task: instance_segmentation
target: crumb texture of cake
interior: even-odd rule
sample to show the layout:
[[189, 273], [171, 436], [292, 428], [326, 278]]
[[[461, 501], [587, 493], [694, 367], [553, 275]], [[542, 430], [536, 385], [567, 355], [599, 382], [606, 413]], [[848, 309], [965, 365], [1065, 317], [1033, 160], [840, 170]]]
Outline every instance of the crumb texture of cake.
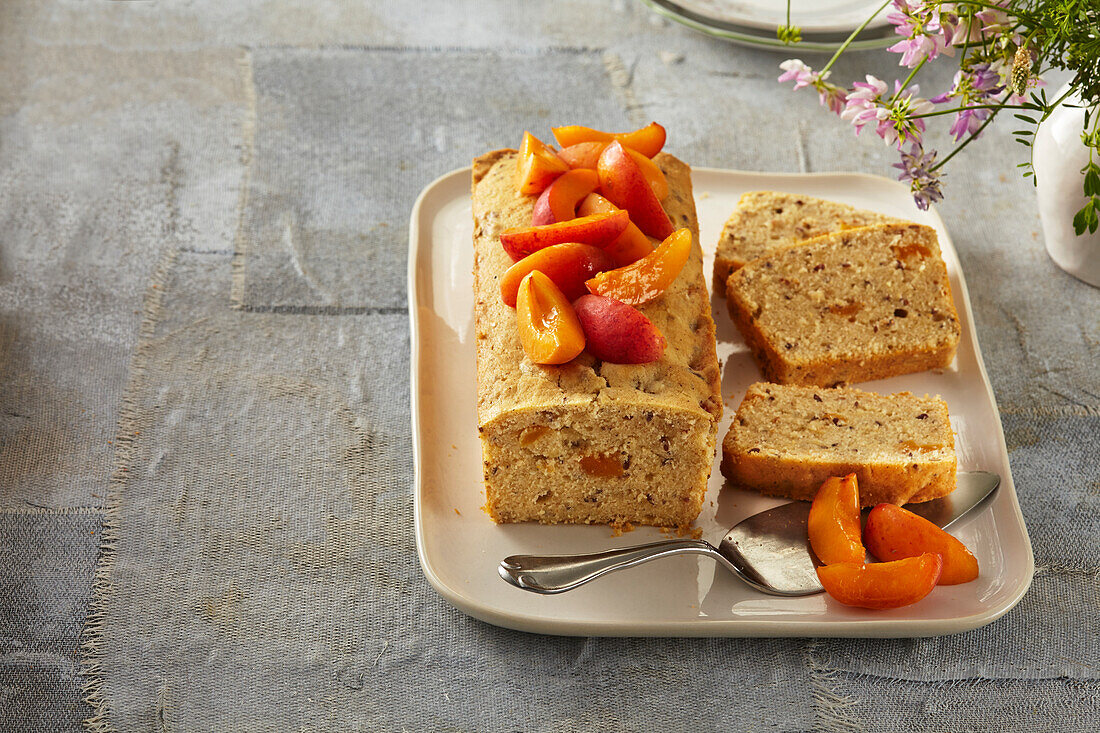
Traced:
[[934, 229], [918, 224], [883, 224], [826, 235], [799, 245], [789, 245], [750, 263], [733, 273], [726, 284], [729, 315], [746, 341], [765, 378], [775, 383], [829, 386], [866, 381], [948, 366], [954, 357], [961, 331], [945, 266]]
[[750, 386], [723, 441], [722, 473], [731, 483], [766, 494], [798, 500], [811, 500], [826, 478], [856, 473], [863, 507], [883, 503], [901, 504], [931, 500], [949, 494], [956, 486], [956, 456], [947, 405], [938, 397], [917, 397], [909, 393], [882, 395], [851, 388], [824, 388], [757, 383]]
[[517, 335], [515, 311], [501, 301], [499, 279], [512, 263], [498, 241], [503, 229], [531, 225], [534, 197], [518, 194], [514, 182], [516, 152], [503, 149], [474, 160], [472, 194], [475, 258], [475, 321], [478, 385], [478, 421], [482, 447], [487, 512], [498, 522], [593, 523], [687, 526], [700, 512], [714, 456], [718, 422], [722, 409], [714, 325], [705, 281], [688, 165], [663, 152], [654, 158], [668, 179], [670, 192], [662, 203], [674, 226], [690, 228], [693, 238], [692, 254], [676, 281], [660, 296], [639, 308], [668, 340], [661, 359], [640, 366], [600, 362], [586, 352], [567, 364], [552, 366], [535, 364], [525, 355]]
[[892, 223], [905, 224], [910, 222], [840, 203], [804, 195], [770, 191], [750, 191], [742, 195], [735, 210], [725, 225], [716, 248], [713, 286], [718, 294], [725, 295], [725, 284], [730, 274], [752, 260], [771, 254], [778, 248], [798, 243], [830, 233], [877, 224]]

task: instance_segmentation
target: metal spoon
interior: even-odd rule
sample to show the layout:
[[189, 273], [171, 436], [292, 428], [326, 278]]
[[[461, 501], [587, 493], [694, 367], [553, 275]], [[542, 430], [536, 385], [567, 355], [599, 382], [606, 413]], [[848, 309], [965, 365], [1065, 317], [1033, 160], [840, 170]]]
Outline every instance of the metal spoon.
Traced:
[[[735, 526], [726, 534], [717, 548], [703, 540], [677, 539], [589, 554], [548, 556], [516, 555], [505, 558], [497, 568], [501, 578], [519, 588], [541, 594], [553, 594], [570, 590], [608, 573], [665, 557], [684, 554], [702, 554], [713, 558], [751, 586], [767, 594], [792, 597], [811, 595], [824, 591], [816, 575], [814, 558], [806, 535], [810, 502], [796, 501], [750, 516]], [[945, 528], [977, 507], [984, 506], [993, 495], [1000, 482], [998, 474], [979, 472], [958, 473], [957, 488], [948, 496], [928, 502], [908, 505], [908, 509]]]

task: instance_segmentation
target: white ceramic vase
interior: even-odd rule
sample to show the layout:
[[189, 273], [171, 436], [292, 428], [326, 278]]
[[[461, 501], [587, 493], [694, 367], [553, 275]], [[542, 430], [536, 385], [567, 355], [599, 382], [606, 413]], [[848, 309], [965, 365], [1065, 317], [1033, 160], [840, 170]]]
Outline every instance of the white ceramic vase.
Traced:
[[[1100, 228], [1093, 234], [1075, 235], [1073, 223], [1074, 214], [1085, 204], [1082, 169], [1088, 162], [1088, 150], [1081, 141], [1085, 108], [1063, 104], [1040, 126], [1034, 142], [1033, 162], [1037, 183], [1038, 204], [1048, 253], [1058, 266], [1075, 277], [1100, 288]], [[1080, 104], [1079, 99], [1074, 95], [1065, 100], [1070, 104]], [[1065, 93], [1067, 87], [1063, 87], [1055, 97]]]

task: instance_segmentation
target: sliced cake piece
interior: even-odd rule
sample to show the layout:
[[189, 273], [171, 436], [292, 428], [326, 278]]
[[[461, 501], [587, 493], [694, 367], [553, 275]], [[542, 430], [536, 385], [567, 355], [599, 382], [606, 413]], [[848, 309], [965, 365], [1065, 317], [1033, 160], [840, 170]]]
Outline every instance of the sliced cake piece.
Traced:
[[917, 397], [905, 392], [886, 396], [851, 388], [823, 388], [757, 383], [749, 387], [723, 443], [722, 473], [730, 482], [765, 494], [810, 501], [826, 478], [856, 473], [863, 507], [884, 502], [898, 504], [927, 501], [950, 493], [956, 487], [956, 455], [946, 402], [937, 397]]
[[781, 248], [740, 268], [727, 281], [728, 308], [734, 322], [743, 335], [766, 379], [776, 383], [829, 386], [870, 380], [948, 366], [955, 353], [961, 332], [935, 230], [918, 224], [884, 224], [825, 235], [805, 243]]
[[725, 295], [725, 283], [730, 274], [752, 260], [772, 253], [776, 248], [797, 243], [829, 233], [881, 223], [909, 223], [903, 220], [828, 200], [797, 194], [767, 191], [751, 191], [742, 195], [736, 209], [727, 222], [717, 245], [714, 267], [714, 287], [719, 294]]

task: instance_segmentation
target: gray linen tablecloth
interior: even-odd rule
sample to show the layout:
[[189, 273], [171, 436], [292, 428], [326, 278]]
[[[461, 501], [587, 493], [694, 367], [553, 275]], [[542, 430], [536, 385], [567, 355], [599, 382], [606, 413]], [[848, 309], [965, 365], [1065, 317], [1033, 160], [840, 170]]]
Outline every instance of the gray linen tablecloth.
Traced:
[[[1013, 166], [1026, 155], [1002, 124], [952, 165], [941, 210], [959, 250], [1037, 564], [1033, 587], [1017, 608], [986, 628], [954, 636], [912, 640], [598, 639], [540, 637], [493, 627], [463, 616], [434, 593], [419, 570], [413, 537], [405, 268], [409, 209], [422, 186], [485, 150], [515, 144], [520, 131], [573, 121], [623, 130], [657, 118], [670, 129], [672, 152], [696, 165], [768, 171], [890, 170], [892, 152], [870, 136], [862, 138], [774, 80], [786, 55], [725, 45], [661, 19], [636, 2], [269, 2], [244, 4], [11, 0], [0, 9], [0, 730], [78, 729], [133, 731], [458, 730], [1090, 731], [1100, 729], [1100, 315], [1100, 293], [1059, 271], [1044, 253], [1033, 191]], [[880, 52], [853, 56], [836, 69], [841, 81], [866, 71], [897, 77], [896, 57]], [[945, 65], [931, 76], [942, 87], [951, 77]]]

